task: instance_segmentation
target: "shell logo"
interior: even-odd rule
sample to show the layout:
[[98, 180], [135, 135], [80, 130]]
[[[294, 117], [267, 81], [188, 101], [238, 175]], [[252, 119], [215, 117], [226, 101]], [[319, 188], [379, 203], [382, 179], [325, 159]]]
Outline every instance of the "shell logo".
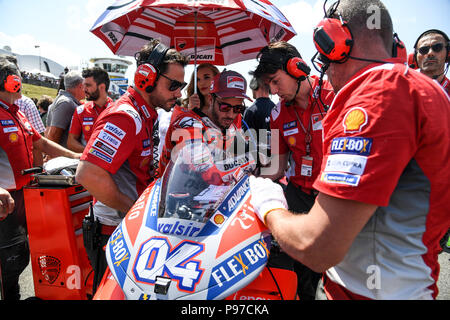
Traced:
[[85, 131], [90, 131], [91, 127], [89, 126], [85, 126]]
[[223, 224], [223, 223], [225, 220], [224, 216], [221, 214], [216, 214], [213, 218], [213, 220], [215, 224], [219, 225]]
[[295, 137], [292, 137], [292, 136], [288, 138], [288, 143], [290, 146], [294, 146], [296, 145], [296, 141]]
[[18, 135], [15, 133], [11, 133], [9, 136], [9, 138], [10, 142], [14, 143], [18, 141]]
[[368, 123], [368, 116], [365, 110], [361, 108], [358, 107], [351, 109], [345, 116], [343, 121], [343, 125], [346, 133], [352, 133], [361, 132], [362, 128]]

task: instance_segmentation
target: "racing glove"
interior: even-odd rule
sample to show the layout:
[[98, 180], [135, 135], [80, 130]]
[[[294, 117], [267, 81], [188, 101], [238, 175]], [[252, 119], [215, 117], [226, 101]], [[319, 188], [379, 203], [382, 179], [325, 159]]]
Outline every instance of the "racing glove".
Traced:
[[282, 187], [271, 180], [266, 178], [257, 178], [254, 176], [249, 177], [249, 182], [251, 194], [251, 200], [250, 202], [258, 216], [265, 225], [266, 223], [266, 217], [268, 213], [274, 210], [279, 209], [286, 209], [288, 208], [287, 204]]

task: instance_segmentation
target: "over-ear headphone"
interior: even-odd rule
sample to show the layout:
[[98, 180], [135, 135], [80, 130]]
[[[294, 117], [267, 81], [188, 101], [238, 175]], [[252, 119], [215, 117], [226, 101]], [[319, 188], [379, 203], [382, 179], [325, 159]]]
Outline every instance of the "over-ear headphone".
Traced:
[[21, 89], [22, 81], [21, 83], [21, 78], [17, 75], [13, 74], [11, 74], [7, 76], [5, 81], [4, 82], [4, 87], [6, 91], [12, 93], [16, 93], [20, 91]]
[[400, 39], [397, 33], [395, 33], [394, 32], [393, 37], [392, 58], [401, 58], [404, 63], [406, 63], [408, 60], [408, 55], [405, 44]]
[[426, 35], [436, 33], [434, 34], [439, 34], [445, 38], [443, 39], [447, 42], [446, 43], [445, 47], [447, 51], [447, 54], [446, 63], [450, 63], [450, 40], [446, 33], [440, 30], [436, 29], [431, 29], [422, 33], [417, 39], [414, 45], [414, 61], [417, 65], [417, 57], [418, 49], [417, 47], [420, 40]]
[[[156, 86], [160, 74], [159, 67], [169, 49], [164, 44], [160, 43], [155, 46], [147, 60], [139, 64], [135, 73], [134, 82], [136, 86], [142, 90], [144, 90], [148, 93], [152, 92]], [[138, 52], [135, 56], [136, 60], [139, 61]]]
[[409, 67], [413, 69], [417, 69], [419, 68], [416, 61], [414, 55], [415, 57], [415, 53], [411, 53], [409, 54], [408, 55], [408, 63]]
[[338, 63], [344, 63], [349, 58], [354, 42], [352, 34], [346, 22], [340, 17], [339, 19], [333, 18], [324, 18], [317, 26], [314, 30], [314, 35], [313, 37], [315, 45], [320, 54], [331, 62]]
[[305, 80], [308, 75], [310, 74], [311, 70], [311, 68], [306, 64], [304, 60], [299, 57], [295, 57], [288, 59], [288, 60], [285, 65], [285, 71], [291, 76], [301, 81]]

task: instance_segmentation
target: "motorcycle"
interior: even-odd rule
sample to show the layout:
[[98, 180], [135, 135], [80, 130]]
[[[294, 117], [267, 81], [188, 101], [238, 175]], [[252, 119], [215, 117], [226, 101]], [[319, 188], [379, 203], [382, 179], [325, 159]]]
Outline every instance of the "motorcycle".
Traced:
[[108, 266], [93, 300], [113, 299], [154, 300], [198, 299], [203, 300], [218, 299], [241, 300], [291, 300], [296, 299], [297, 277], [294, 271], [267, 266], [273, 240], [269, 231], [256, 215], [250, 202], [249, 177], [246, 170], [248, 158], [226, 159], [221, 163], [221, 182], [212, 184], [210, 179], [219, 164], [206, 162], [198, 156], [193, 160], [190, 151], [186, 146], [169, 163], [162, 177], [152, 183], [143, 193], [111, 236], [105, 248]]

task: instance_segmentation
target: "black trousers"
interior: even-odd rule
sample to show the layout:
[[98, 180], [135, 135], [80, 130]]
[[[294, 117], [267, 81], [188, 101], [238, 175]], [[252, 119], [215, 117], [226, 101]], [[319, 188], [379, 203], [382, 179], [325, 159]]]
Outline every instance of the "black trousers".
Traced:
[[[321, 273], [317, 273], [296, 260], [291, 258], [293, 262], [293, 268], [297, 275], [298, 281], [298, 285], [297, 289], [300, 300], [315, 300], [315, 297], [318, 283], [322, 275]], [[315, 201], [316, 196], [312, 194], [307, 194], [290, 182], [289, 182], [285, 191], [285, 195], [288, 205], [290, 211], [300, 214], [303, 213], [307, 213], [312, 207]]]
[[28, 264], [30, 259], [30, 255], [28, 242], [22, 242], [9, 247], [0, 249], [1, 278], [2, 290], [4, 300], [20, 300], [20, 293], [19, 278], [22, 272], [24, 271]]
[[93, 288], [93, 295], [101, 282], [102, 279], [107, 267], [106, 254], [103, 248], [107, 243], [110, 237], [109, 235], [100, 235], [100, 242], [99, 246], [95, 249], [91, 250], [86, 247], [86, 252], [90, 261], [92, 267], [94, 271]]
[[0, 259], [1, 279], [3, 299], [8, 300], [19, 300], [20, 296], [19, 277], [27, 266], [30, 260], [30, 255], [27, 234], [26, 220], [23, 190], [10, 191], [10, 193], [14, 200], [15, 204], [13, 212], [7, 216], [4, 220], [0, 222]]

